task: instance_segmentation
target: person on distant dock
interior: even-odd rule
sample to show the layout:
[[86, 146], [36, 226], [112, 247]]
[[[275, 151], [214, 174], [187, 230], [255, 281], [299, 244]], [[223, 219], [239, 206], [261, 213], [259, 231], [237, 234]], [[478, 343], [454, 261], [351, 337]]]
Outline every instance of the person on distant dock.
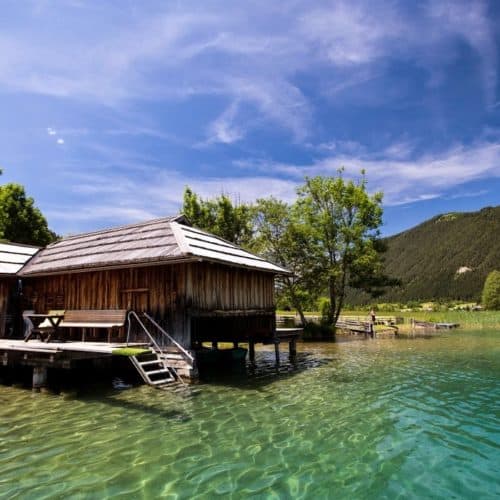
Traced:
[[370, 312], [370, 316], [372, 324], [375, 324], [376, 319], [376, 315], [374, 309], [372, 308]]

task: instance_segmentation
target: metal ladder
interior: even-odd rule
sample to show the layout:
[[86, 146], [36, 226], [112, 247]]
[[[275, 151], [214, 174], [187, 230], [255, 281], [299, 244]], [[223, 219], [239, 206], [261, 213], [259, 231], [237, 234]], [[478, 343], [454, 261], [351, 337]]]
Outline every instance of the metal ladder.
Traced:
[[[136, 312], [134, 311], [129, 311], [128, 316], [128, 326], [127, 343], [130, 335], [131, 323], [132, 318], [136, 320], [150, 341], [150, 350], [148, 352], [130, 357], [131, 361], [141, 376], [145, 383], [154, 387], [160, 388], [178, 381], [185, 385], [184, 382], [174, 367], [169, 365], [167, 356], [164, 354], [162, 349]], [[157, 323], [146, 313], [142, 314], [151, 322]], [[170, 337], [164, 330], [160, 328], [162, 333]]]
[[177, 379], [182, 380], [178, 376], [173, 367], [169, 367], [166, 361], [163, 357], [153, 350], [149, 352], [129, 357], [141, 376], [145, 383], [152, 386], [159, 387], [175, 382]]

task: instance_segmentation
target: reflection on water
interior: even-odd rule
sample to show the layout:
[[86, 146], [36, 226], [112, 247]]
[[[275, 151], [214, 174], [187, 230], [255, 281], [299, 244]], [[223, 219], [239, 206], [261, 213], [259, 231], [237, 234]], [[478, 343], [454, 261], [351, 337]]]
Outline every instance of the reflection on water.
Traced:
[[492, 498], [500, 494], [500, 332], [455, 332], [429, 339], [389, 339], [321, 344], [301, 344], [296, 365], [284, 361], [276, 374], [272, 350], [257, 352], [257, 369], [216, 379], [179, 394], [159, 391], [146, 386], [125, 389], [119, 384], [100, 393], [90, 393], [82, 396], [39, 394], [7, 386], [0, 386], [0, 497], [7, 498], [102, 498], [120, 495], [125, 498], [210, 498], [221, 496], [232, 498], [397, 498]]

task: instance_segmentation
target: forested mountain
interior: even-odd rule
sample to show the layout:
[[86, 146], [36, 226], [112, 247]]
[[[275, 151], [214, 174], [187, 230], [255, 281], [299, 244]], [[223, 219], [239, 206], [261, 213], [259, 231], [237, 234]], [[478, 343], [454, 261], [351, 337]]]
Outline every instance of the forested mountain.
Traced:
[[386, 271], [390, 276], [400, 278], [403, 286], [389, 290], [382, 300], [390, 302], [405, 302], [413, 300], [440, 299], [479, 300], [486, 277], [491, 270], [500, 269], [500, 206], [485, 208], [477, 212], [465, 213], [453, 213], [437, 216], [416, 227], [386, 239], [388, 250], [385, 256]]

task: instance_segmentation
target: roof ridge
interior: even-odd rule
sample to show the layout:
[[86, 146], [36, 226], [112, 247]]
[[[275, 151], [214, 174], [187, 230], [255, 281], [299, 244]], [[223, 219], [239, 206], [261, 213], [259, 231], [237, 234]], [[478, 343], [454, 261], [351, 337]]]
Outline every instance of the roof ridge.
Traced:
[[[41, 256], [46, 258], [41, 258], [40, 261], [45, 264], [68, 259], [67, 257], [63, 259], [60, 256], [61, 252], [57, 253], [43, 256]], [[98, 255], [107, 254], [107, 251], [93, 251], [85, 254], [84, 256], [86, 257]], [[166, 245], [152, 245], [148, 247], [149, 249], [154, 248], [164, 248]], [[118, 250], [113, 253], [116, 254], [126, 252], [129, 250]], [[75, 257], [81, 257], [80, 255]]]
[[155, 224], [163, 222], [169, 223], [170, 222], [176, 222], [181, 219], [188, 220], [183, 214], [178, 214], [174, 216], [166, 216], [145, 221], [102, 229], [96, 231], [92, 231], [84, 233], [81, 233], [65, 237], [60, 240], [49, 245], [45, 248], [48, 248], [54, 245], [62, 242], [85, 237], [90, 236], [114, 232], [125, 229], [130, 228], [145, 226], [151, 224]]
[[[159, 236], [150, 236], [151, 231], [141, 231], [139, 234], [143, 235], [140, 237], [133, 238], [133, 234], [127, 233], [123, 234], [123, 239], [117, 240], [113, 240], [117, 236], [110, 235], [106, 236], [93, 240], [87, 241], [87, 248], [90, 248], [98, 246], [111, 245], [115, 245], [135, 241], [145, 241], [159, 238]], [[61, 245], [61, 241], [56, 245], [50, 246], [43, 250], [45, 254], [49, 253], [50, 254], [58, 253], [70, 250], [70, 249], [81, 245], [83, 241], [73, 240], [63, 240], [68, 244]]]

